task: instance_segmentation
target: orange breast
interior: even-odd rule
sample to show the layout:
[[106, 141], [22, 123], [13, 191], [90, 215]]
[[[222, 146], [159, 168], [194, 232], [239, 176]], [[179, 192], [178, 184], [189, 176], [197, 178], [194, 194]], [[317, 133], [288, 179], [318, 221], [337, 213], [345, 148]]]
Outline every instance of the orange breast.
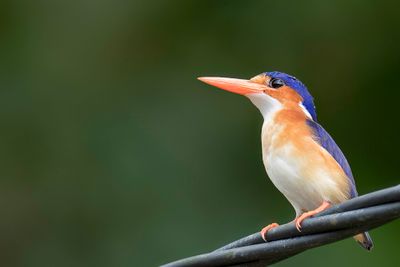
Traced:
[[[295, 177], [287, 182], [295, 181], [299, 183], [290, 190], [304, 190], [304, 198], [310, 197], [314, 199], [316, 203], [320, 201], [327, 200], [333, 203], [339, 203], [349, 198], [350, 194], [349, 180], [340, 166], [332, 156], [314, 139], [312, 130], [307, 124], [307, 117], [299, 105], [291, 102], [284, 104], [283, 109], [278, 111], [263, 134], [263, 153], [267, 153], [269, 159], [277, 158], [290, 162], [291, 173], [293, 173]], [[272, 169], [273, 162], [263, 162]], [[304, 186], [304, 188], [295, 189], [299, 186]], [[291, 186], [286, 184], [288, 188], [292, 188]], [[307, 209], [310, 207], [302, 207], [301, 208]], [[280, 179], [278, 176], [273, 178]], [[287, 179], [285, 176], [281, 179]], [[297, 201], [292, 199], [293, 202]]]

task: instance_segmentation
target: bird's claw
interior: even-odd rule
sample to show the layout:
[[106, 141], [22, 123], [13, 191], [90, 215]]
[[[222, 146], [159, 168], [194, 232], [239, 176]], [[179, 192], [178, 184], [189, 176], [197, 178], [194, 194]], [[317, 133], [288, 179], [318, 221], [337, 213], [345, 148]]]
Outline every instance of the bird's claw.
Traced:
[[330, 202], [326, 201], [324, 201], [319, 207], [314, 210], [306, 212], [301, 215], [295, 219], [295, 224], [296, 228], [300, 233], [301, 231], [301, 224], [305, 219], [313, 216], [327, 209], [331, 206]]
[[296, 219], [295, 222], [296, 229], [300, 232], [301, 232], [301, 223], [302, 221]]
[[272, 223], [268, 225], [263, 228], [260, 232], [262, 238], [266, 243], [267, 241], [266, 236], [267, 232], [274, 228], [279, 226], [280, 225], [276, 223]]

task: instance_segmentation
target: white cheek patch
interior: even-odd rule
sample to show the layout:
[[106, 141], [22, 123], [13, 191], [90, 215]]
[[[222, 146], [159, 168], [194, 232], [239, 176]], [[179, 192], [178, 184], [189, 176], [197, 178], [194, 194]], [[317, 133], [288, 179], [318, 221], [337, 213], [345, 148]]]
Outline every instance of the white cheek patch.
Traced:
[[313, 120], [311, 115], [305, 107], [300, 101], [299, 104], [299, 105], [302, 110], [309, 119]]

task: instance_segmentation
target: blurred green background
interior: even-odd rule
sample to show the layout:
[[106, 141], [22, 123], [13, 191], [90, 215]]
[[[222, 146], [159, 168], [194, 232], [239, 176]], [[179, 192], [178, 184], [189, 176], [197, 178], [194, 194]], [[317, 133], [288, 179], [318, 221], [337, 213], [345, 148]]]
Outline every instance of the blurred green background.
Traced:
[[[247, 99], [204, 85], [196, 80], [197, 76], [209, 75], [248, 78], [264, 71], [279, 70], [295, 75], [307, 85], [315, 98], [320, 122], [331, 133], [350, 161], [361, 194], [397, 184], [400, 143], [398, 139], [399, 110], [400, 30], [399, 4], [394, 1], [127, 1], [120, 0], [50, 1], [17, 1], [0, 2], [0, 73], [1, 77], [0, 104], [0, 162], [1, 166], [0, 193], [0, 266], [154, 266], [184, 257], [206, 252], [259, 229], [272, 221], [283, 223], [294, 219], [294, 210], [267, 178], [261, 159], [260, 136], [262, 117]], [[394, 222], [371, 232], [376, 246], [372, 253], [366, 253], [351, 239], [309, 251], [281, 263], [276, 266], [398, 266], [397, 259], [400, 223]]]

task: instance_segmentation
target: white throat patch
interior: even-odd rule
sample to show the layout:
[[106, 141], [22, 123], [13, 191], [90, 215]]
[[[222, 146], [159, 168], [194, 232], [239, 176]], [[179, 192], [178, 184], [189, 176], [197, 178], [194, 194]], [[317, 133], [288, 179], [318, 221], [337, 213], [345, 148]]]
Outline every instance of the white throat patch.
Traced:
[[249, 98], [254, 105], [259, 109], [264, 118], [264, 122], [271, 118], [272, 115], [277, 111], [282, 108], [282, 104], [277, 100], [264, 93], [254, 93], [250, 94], [244, 95]]

